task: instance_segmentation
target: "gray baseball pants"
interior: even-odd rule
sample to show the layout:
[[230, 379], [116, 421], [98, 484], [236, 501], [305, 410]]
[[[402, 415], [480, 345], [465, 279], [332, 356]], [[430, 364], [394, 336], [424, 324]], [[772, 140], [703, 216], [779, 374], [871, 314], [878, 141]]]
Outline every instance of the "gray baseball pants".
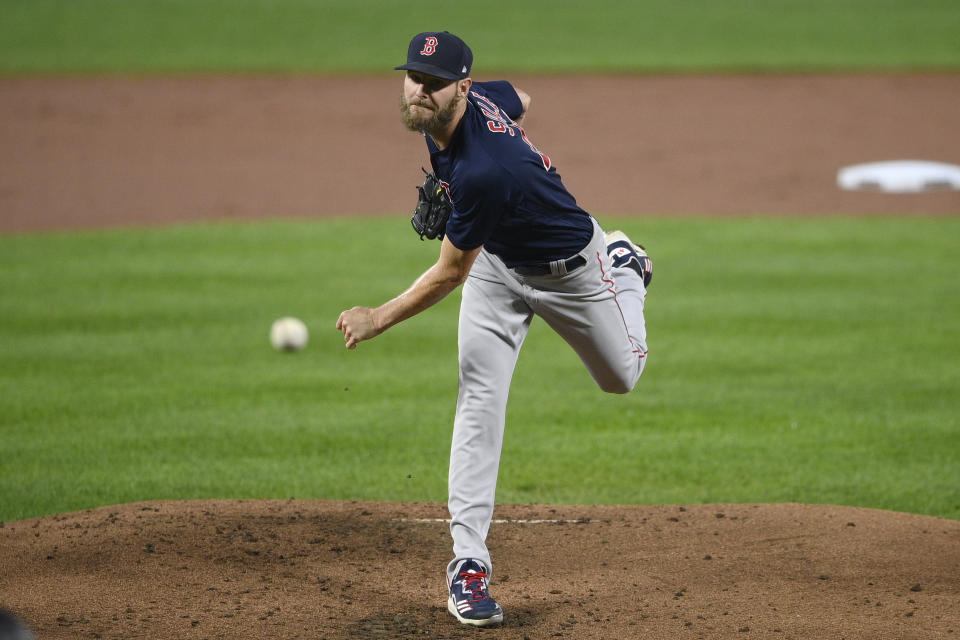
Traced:
[[644, 313], [645, 288], [639, 274], [629, 269], [613, 269], [607, 253], [603, 229], [594, 221], [594, 236], [581, 253], [587, 264], [566, 275], [522, 276], [507, 267], [499, 258], [483, 250], [477, 258], [463, 287], [459, 321], [459, 390], [450, 457], [448, 502], [455, 559], [447, 566], [448, 579], [452, 579], [456, 564], [465, 557], [481, 560], [492, 574], [492, 563], [485, 542], [492, 519], [509, 389], [517, 358], [534, 314], [540, 316], [575, 350], [600, 388], [609, 393], [626, 393], [633, 389], [643, 370], [647, 351]]

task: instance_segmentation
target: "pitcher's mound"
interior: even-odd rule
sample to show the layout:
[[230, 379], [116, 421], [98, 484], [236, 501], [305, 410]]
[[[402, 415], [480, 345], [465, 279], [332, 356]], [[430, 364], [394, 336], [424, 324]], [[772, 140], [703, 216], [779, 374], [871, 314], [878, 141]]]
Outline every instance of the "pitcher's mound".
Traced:
[[0, 530], [0, 604], [26, 619], [39, 638], [305, 638], [474, 638], [478, 634], [517, 639], [658, 638], [960, 638], [960, 522], [878, 510], [793, 504], [665, 506], [500, 506], [488, 540], [496, 563], [491, 591], [505, 609], [505, 626], [495, 632], [462, 627], [446, 612], [444, 574], [450, 546], [443, 505], [305, 501], [154, 502], [110, 507], [4, 524]]

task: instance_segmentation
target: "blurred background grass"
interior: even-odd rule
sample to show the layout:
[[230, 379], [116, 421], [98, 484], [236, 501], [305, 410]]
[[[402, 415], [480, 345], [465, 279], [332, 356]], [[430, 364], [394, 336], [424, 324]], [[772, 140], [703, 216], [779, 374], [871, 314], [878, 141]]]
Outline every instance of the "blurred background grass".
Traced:
[[475, 51], [477, 70], [515, 72], [661, 72], [734, 71], [942, 70], [960, 68], [960, 4], [954, 0], [636, 0], [598, 0], [588, 3], [565, 0], [535, 0], [513, 3], [453, 3], [446, 0], [87, 0], [0, 0], [0, 73], [67, 73], [262, 72], [383, 73], [400, 63], [411, 35], [421, 31], [449, 29], [464, 37]]
[[[455, 397], [457, 292], [433, 309], [348, 353], [333, 325], [343, 307], [380, 302], [401, 290], [435, 258], [436, 243], [411, 242], [406, 218], [385, 218], [306, 222], [188, 225], [157, 229], [0, 237], [0, 331], [4, 366], [0, 372], [0, 520], [145, 499], [220, 497], [445, 501], [447, 457]], [[501, 502], [658, 503], [793, 501], [858, 505], [960, 518], [960, 436], [956, 405], [960, 392], [960, 258], [954, 248], [960, 225], [956, 218], [890, 219], [604, 219], [647, 243], [658, 263], [649, 299], [650, 363], [636, 392], [621, 397], [600, 393], [570, 349], [542, 323], [535, 322], [514, 378], [499, 495]], [[307, 351], [295, 355], [273, 352], [266, 337], [272, 319], [285, 313], [303, 318], [313, 330]], [[375, 255], [367, 242], [344, 242], [349, 237], [378, 238]]]
[[[188, 225], [159, 228], [0, 236], [0, 520], [141, 500], [238, 497], [443, 501], [455, 393], [457, 295], [348, 354], [332, 324], [343, 307], [381, 302], [406, 287], [436, 256], [436, 244], [412, 242], [406, 214], [392, 218]], [[502, 502], [648, 503], [792, 501], [857, 505], [960, 518], [960, 321], [956, 218], [708, 219], [602, 218], [646, 243], [658, 263], [649, 303], [651, 361], [637, 391], [621, 398], [599, 393], [569, 348], [539, 322], [532, 328], [513, 385], [499, 493]], [[167, 73], [385, 73], [401, 59], [411, 33], [445, 27], [467, 38], [477, 53], [477, 69], [530, 72], [899, 71], [960, 69], [960, 4], [953, 0], [789, 0], [532, 2], [488, 6], [443, 2], [260, 0], [0, 0], [0, 74]], [[311, 345], [301, 355], [277, 354], [267, 345], [268, 324], [279, 315], [298, 315], [312, 327]]]

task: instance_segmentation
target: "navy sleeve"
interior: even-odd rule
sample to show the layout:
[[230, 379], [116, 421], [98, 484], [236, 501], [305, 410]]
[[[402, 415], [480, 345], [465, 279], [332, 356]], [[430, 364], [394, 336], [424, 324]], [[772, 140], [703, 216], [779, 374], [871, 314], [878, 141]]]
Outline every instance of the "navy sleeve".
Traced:
[[523, 107], [518, 94], [512, 85], [506, 81], [475, 82], [474, 87], [478, 86], [485, 92], [489, 99], [502, 109], [511, 119], [515, 120], [521, 116], [523, 112]]

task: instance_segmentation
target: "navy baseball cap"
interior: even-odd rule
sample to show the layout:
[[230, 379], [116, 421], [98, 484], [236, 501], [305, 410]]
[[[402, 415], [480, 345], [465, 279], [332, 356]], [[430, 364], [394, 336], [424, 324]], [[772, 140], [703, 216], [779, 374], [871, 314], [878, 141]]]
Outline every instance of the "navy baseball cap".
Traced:
[[397, 70], [410, 70], [449, 80], [459, 80], [469, 76], [473, 60], [473, 53], [463, 40], [448, 31], [426, 32], [418, 34], [412, 39], [408, 48], [407, 63], [394, 68]]

